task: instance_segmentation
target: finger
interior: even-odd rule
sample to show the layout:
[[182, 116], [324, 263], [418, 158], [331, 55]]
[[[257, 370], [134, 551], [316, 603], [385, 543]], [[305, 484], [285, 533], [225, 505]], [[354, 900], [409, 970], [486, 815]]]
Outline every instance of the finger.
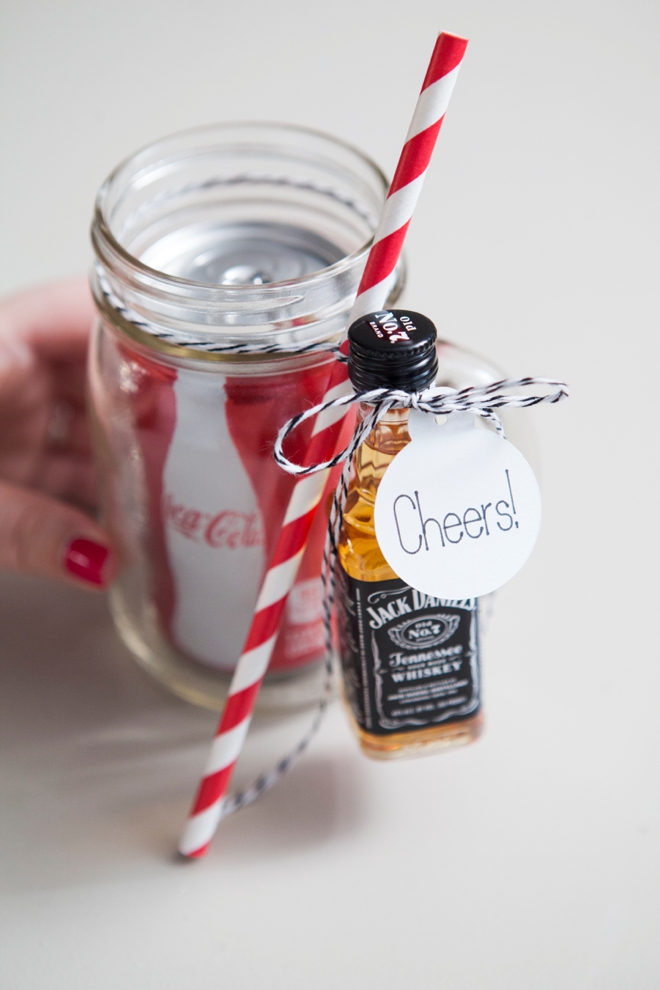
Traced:
[[95, 309], [86, 278], [81, 276], [44, 286], [25, 290], [4, 300], [0, 306], [0, 338], [25, 341], [46, 360], [74, 360], [85, 354], [91, 325], [95, 315]]
[[34, 492], [0, 481], [0, 568], [63, 580], [91, 589], [102, 589], [113, 579], [117, 568], [117, 558], [106, 531], [81, 511], [40, 493]]
[[38, 475], [32, 482], [31, 486], [46, 494], [59, 498], [72, 500], [91, 507], [96, 506], [97, 498], [96, 471], [91, 458], [63, 452], [51, 452], [43, 458]]
[[91, 457], [85, 454], [71, 453], [63, 450], [46, 452], [40, 455], [37, 464], [33, 460], [27, 461], [20, 452], [13, 454], [6, 454], [0, 457], [0, 476], [7, 482], [58, 498], [69, 500], [93, 508], [97, 503], [97, 490], [96, 473]]
[[90, 331], [95, 312], [89, 289], [84, 278], [77, 278], [21, 292], [0, 302], [0, 395], [4, 419], [15, 405], [21, 415], [50, 401], [51, 397], [68, 400], [82, 407], [84, 403], [84, 369]]
[[50, 451], [69, 454], [90, 455], [92, 448], [91, 435], [88, 418], [85, 410], [77, 409], [70, 403], [63, 402], [54, 404], [50, 412], [45, 432], [45, 444], [46, 452]]
[[79, 359], [67, 362], [61, 361], [51, 362], [50, 367], [52, 371], [52, 394], [55, 401], [66, 401], [79, 408], [84, 408], [86, 404], [87, 363], [85, 355]]

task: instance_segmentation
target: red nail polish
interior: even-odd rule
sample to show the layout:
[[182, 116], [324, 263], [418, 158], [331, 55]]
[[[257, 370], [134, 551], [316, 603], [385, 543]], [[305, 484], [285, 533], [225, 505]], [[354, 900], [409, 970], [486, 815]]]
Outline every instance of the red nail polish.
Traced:
[[98, 586], [103, 586], [105, 582], [102, 571], [110, 552], [107, 547], [85, 538], [79, 538], [72, 541], [67, 548], [64, 559], [64, 566], [73, 576]]

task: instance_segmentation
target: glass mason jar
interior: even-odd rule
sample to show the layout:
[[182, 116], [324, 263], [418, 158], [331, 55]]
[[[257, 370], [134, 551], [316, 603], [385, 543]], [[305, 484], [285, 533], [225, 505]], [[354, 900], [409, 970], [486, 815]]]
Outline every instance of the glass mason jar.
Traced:
[[[191, 702], [218, 709], [222, 704], [249, 625], [260, 582], [279, 531], [294, 481], [272, 459], [272, 442], [287, 418], [322, 399], [333, 358], [328, 348], [341, 339], [389, 184], [377, 166], [358, 150], [326, 135], [293, 126], [241, 123], [200, 128], [165, 138], [124, 161], [109, 177], [99, 191], [91, 233], [97, 260], [91, 279], [98, 312], [90, 358], [90, 397], [101, 486], [102, 514], [119, 548], [121, 568], [109, 595], [117, 629], [140, 663], [173, 691]], [[260, 701], [267, 706], [307, 704], [320, 694], [324, 653], [320, 573], [325, 521], [319, 512], [287, 608]], [[299, 457], [311, 432], [302, 430], [292, 453]], [[396, 299], [404, 281], [400, 265], [389, 299]]]

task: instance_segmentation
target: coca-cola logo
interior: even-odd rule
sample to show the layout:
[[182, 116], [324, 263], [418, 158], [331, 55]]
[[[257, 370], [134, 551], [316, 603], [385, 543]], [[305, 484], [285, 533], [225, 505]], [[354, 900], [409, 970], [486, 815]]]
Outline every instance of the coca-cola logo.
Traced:
[[166, 523], [183, 536], [194, 541], [204, 543], [213, 548], [239, 549], [263, 545], [263, 533], [260, 514], [256, 512], [249, 513], [231, 509], [222, 510], [215, 514], [201, 511], [177, 502], [171, 494], [166, 494], [163, 501], [163, 514]]
[[259, 514], [255, 513], [250, 514], [232, 510], [224, 510], [212, 518], [205, 529], [205, 539], [208, 544], [214, 547], [226, 546], [234, 549], [240, 547], [247, 547], [262, 545], [263, 541]]

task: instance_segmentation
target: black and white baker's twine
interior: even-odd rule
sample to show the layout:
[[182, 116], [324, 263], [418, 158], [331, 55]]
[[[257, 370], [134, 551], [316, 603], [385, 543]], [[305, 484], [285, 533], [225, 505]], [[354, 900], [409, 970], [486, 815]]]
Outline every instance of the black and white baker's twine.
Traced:
[[[289, 341], [283, 343], [273, 342], [267, 343], [218, 341], [217, 334], [198, 334], [176, 331], [155, 323], [138, 313], [120, 299], [111, 287], [104, 268], [100, 262], [95, 261], [95, 271], [98, 285], [109, 307], [114, 310], [126, 321], [157, 339], [173, 345], [184, 347], [210, 354], [266, 354], [289, 353], [304, 354], [312, 352], [337, 352], [338, 344], [333, 341], [322, 341], [300, 346]], [[296, 328], [287, 328], [288, 335]]]
[[[402, 390], [382, 388], [352, 393], [313, 407], [290, 419], [279, 432], [274, 449], [274, 457], [279, 466], [292, 475], [300, 477], [333, 467], [350, 458], [362, 441], [355, 434], [346, 448], [328, 460], [307, 466], [295, 464], [285, 457], [282, 449], [284, 441], [301, 423], [328, 410], [363, 403], [374, 407], [358, 429], [361, 438], [371, 431], [364, 427], [368, 420], [374, 426], [391, 407], [410, 408], [437, 416], [460, 412], [471, 412], [493, 423], [499, 435], [505, 437], [498, 410], [504, 408], [524, 408], [544, 403], [556, 403], [568, 397], [568, 386], [564, 383], [547, 378], [527, 377], [516, 379], [504, 379], [485, 386], [471, 386], [457, 391], [439, 390], [434, 386], [420, 392], [410, 393]], [[504, 389], [540, 386], [558, 390], [545, 395], [510, 395]]]

